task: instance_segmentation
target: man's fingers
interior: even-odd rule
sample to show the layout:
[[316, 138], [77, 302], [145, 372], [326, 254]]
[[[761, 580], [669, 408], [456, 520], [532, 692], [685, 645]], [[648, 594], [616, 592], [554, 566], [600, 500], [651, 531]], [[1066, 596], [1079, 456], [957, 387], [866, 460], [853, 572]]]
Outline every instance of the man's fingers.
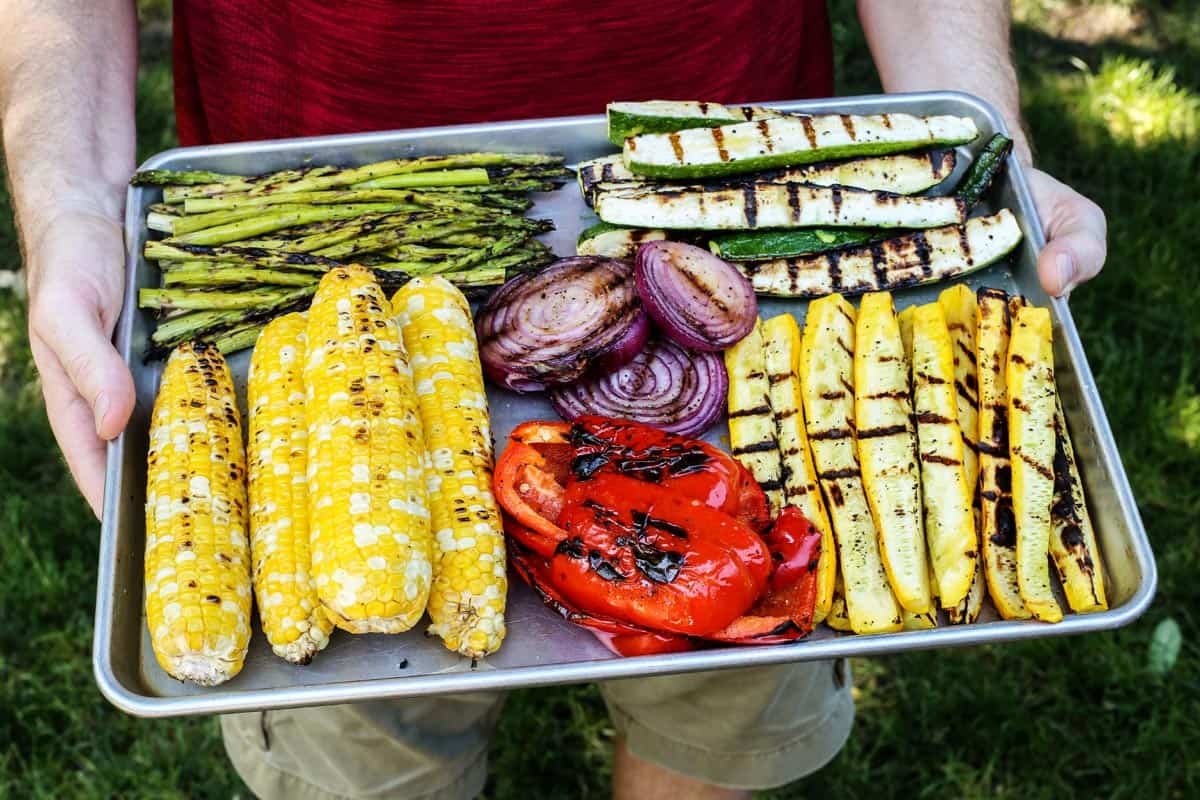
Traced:
[[31, 347], [40, 375], [47, 413], [55, 438], [60, 444], [70, 472], [93, 511], [99, 517], [102, 509], [105, 480], [105, 443], [97, 436], [92, 408], [78, 393], [51, 349], [35, 334], [31, 339]]
[[110, 341], [110, 331], [105, 330], [96, 310], [85, 308], [74, 293], [45, 291], [41, 294], [53, 307], [48, 309], [45, 303], [38, 303], [31, 310], [31, 326], [44, 345], [50, 349], [65, 376], [86, 402], [92, 417], [94, 434], [104, 440], [113, 438], [122, 431], [132, 411], [134, 403], [134, 385], [129, 371]]
[[1102, 269], [1106, 256], [1106, 221], [1102, 210], [1092, 201], [1046, 174], [1034, 169], [1031, 176], [1031, 184], [1047, 236], [1047, 245], [1039, 256], [1038, 267], [1040, 281], [1047, 292], [1056, 296], [1066, 295], [1076, 286], [1096, 276]]

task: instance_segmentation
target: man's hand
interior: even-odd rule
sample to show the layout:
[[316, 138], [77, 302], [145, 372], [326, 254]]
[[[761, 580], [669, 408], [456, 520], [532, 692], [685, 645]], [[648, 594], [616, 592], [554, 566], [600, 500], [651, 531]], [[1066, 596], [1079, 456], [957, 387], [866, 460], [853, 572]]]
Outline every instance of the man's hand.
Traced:
[[1032, 165], [1030, 149], [1020, 125], [1019, 88], [1009, 49], [1010, 20], [1008, 0], [924, 0], [904, 3], [893, 0], [857, 0], [858, 12], [884, 88], [888, 92], [956, 90], [973, 94], [991, 103], [1005, 119], [1014, 142], [1013, 156], [1028, 170], [1031, 190], [1048, 240], [1038, 262], [1040, 283], [1049, 294], [1062, 296], [1100, 272], [1106, 255], [1106, 226], [1103, 213], [1096, 204]]
[[29, 285], [31, 350], [40, 373], [49, 420], [75, 480], [97, 516], [101, 511], [104, 487], [104, 440], [115, 437], [124, 427], [135, 401], [132, 378], [110, 342], [122, 301], [124, 250], [120, 221], [126, 184], [134, 166], [134, 87], [136, 70], [137, 26], [134, 0], [0, 0], [0, 17], [7, 25], [0, 49], [0, 132]]
[[131, 374], [111, 343], [112, 332], [122, 304], [124, 247], [119, 222], [101, 213], [72, 210], [60, 214], [42, 228], [35, 239], [26, 241], [29, 294], [29, 332], [33, 356], [40, 374], [48, 417], [75, 481], [98, 517], [101, 512], [104, 488], [105, 442], [122, 432], [134, 405], [134, 388]]
[[1073, 288], [1097, 275], [1103, 267], [1106, 256], [1106, 221], [1103, 211], [1092, 201], [1041, 170], [1027, 167], [1030, 187], [1046, 236], [1047, 244], [1039, 256], [1038, 269], [1041, 284], [1048, 293], [1055, 296], [1067, 296]]

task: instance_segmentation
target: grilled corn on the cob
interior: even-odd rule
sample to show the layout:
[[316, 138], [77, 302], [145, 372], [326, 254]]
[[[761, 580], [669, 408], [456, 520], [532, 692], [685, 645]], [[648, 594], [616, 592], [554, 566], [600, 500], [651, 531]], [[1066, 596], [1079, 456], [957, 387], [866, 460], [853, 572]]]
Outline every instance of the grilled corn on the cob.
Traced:
[[470, 658], [480, 658], [498, 650], [504, 638], [507, 583], [504, 537], [497, 506], [491, 491], [493, 456], [488, 410], [475, 333], [467, 300], [460, 290], [441, 277], [414, 278], [393, 296], [392, 303], [412, 366], [429, 466], [426, 481], [434, 534], [433, 585], [429, 600], [430, 632], [440, 636], [448, 648]]
[[275, 653], [290, 662], [304, 664], [327, 645], [333, 625], [321, 607], [312, 578], [307, 495], [307, 429], [304, 398], [303, 371], [306, 348], [306, 317], [294, 312], [271, 321], [260, 334], [251, 357], [247, 387], [249, 413], [248, 459], [250, 515], [250, 540], [255, 593], [263, 629]]
[[765, 355], [771, 405], [782, 462], [783, 504], [796, 506], [822, 534], [821, 555], [818, 564], [817, 591], [814, 614], [814, 622], [821, 622], [829, 614], [838, 567], [836, 547], [828, 514], [818, 483], [805, 425], [799, 370], [801, 339], [798, 325], [790, 314], [784, 313], [770, 319], [763, 324]]
[[333, 268], [322, 278], [310, 309], [307, 329], [308, 351], [305, 369], [309, 499], [313, 573], [321, 603], [336, 625], [353, 633], [397, 633], [413, 628], [425, 611], [432, 580], [432, 537], [426, 496], [424, 446], [411, 370], [390, 305], [369, 270], [358, 266]]
[[1048, 309], [1026, 306], [1015, 313], [1008, 355], [1006, 380], [1009, 391], [1008, 419], [1013, 500], [1016, 528], [1017, 577], [1020, 594], [1026, 606], [1036, 619], [1050, 623], [1062, 620], [1062, 611], [1052, 592], [1048, 557], [1054, 487], [1055, 423], [1055, 393], [1050, 319]]
[[240, 417], [227, 364], [215, 346], [183, 344], [170, 353], [152, 414], [147, 465], [145, 576], [146, 612], [153, 650], [160, 666], [172, 677], [210, 687], [228, 680], [242, 669], [250, 636], [251, 584], [246, 524], [245, 466]]

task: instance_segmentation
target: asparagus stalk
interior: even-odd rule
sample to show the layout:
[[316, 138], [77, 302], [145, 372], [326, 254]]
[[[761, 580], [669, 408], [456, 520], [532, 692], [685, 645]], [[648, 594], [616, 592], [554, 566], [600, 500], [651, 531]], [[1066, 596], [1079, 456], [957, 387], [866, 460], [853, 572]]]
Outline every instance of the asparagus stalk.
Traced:
[[130, 185], [137, 186], [194, 185], [200, 184], [225, 183], [243, 180], [241, 176], [223, 174], [209, 171], [144, 170], [136, 172], [130, 180]]
[[384, 212], [418, 211], [420, 207], [396, 203], [390, 204], [379, 203], [321, 206], [300, 206], [297, 210], [279, 211], [275, 210], [228, 224], [220, 225], [173, 237], [167, 241], [174, 243], [218, 245], [261, 236], [282, 229], [324, 220], [337, 219], [351, 219], [365, 213]]
[[212, 336], [208, 339], [224, 354], [228, 354], [251, 347], [255, 345], [265, 323], [250, 323], [250, 324], [230, 329], [218, 335]]
[[392, 175], [437, 170], [506, 165], [562, 165], [563, 157], [537, 154], [466, 153], [446, 156], [429, 156], [411, 159], [396, 159], [343, 170], [326, 175], [282, 182], [266, 182], [255, 186], [251, 191], [257, 193], [292, 192], [312, 191], [352, 185]]
[[265, 267], [282, 267], [314, 272], [323, 272], [333, 267], [341, 266], [340, 262], [304, 253], [294, 253], [262, 248], [234, 246], [207, 246], [174, 243], [168, 240], [146, 242], [143, 254], [148, 259], [187, 260], [205, 262], [227, 262]]
[[198, 291], [193, 289], [145, 288], [139, 290], [139, 307], [163, 312], [201, 310], [246, 310], [260, 308], [290, 298], [297, 299], [314, 293], [316, 284], [287, 290], [273, 287], [252, 289], [244, 291]]
[[335, 259], [344, 260], [359, 254], [374, 252], [402, 244], [441, 241], [445, 236], [479, 230], [515, 229], [531, 235], [546, 230], [544, 221], [530, 220], [520, 217], [506, 216], [485, 220], [467, 218], [456, 222], [425, 225], [411, 225], [406, 227], [375, 232], [313, 251], [317, 255]]
[[432, 186], [467, 186], [486, 185], [491, 181], [487, 169], [474, 167], [462, 169], [441, 170], [390, 175], [353, 184], [352, 189], [396, 189]]
[[163, 283], [165, 287], [180, 286], [216, 286], [250, 284], [260, 284], [280, 286], [306, 286], [317, 282], [318, 277], [312, 273], [277, 270], [221, 264], [202, 263], [197, 267], [171, 270], [163, 274]]
[[272, 205], [301, 203], [319, 205], [384, 202], [389, 203], [401, 203], [462, 211], [479, 210], [479, 199], [447, 193], [431, 192], [419, 190], [367, 189], [349, 189], [338, 191], [324, 191], [254, 194], [249, 192], [219, 195], [211, 197], [189, 199], [184, 202], [185, 214], [201, 214], [215, 211], [240, 208], [257, 208], [263, 210]]
[[284, 170], [257, 177], [232, 176], [233, 180], [226, 182], [178, 186], [166, 186], [163, 191], [163, 202], [170, 204], [178, 204], [191, 197], [200, 197], [232, 192], [247, 191], [262, 182], [294, 180], [307, 176], [322, 175], [337, 171], [337, 167], [326, 165], [297, 169]]

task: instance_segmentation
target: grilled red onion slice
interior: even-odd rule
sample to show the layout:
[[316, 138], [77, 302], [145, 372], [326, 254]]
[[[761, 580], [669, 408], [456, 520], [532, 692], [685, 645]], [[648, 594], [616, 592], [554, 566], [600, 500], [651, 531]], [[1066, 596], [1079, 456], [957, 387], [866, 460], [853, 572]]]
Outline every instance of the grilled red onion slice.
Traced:
[[506, 283], [491, 296], [478, 313], [476, 323], [481, 362], [485, 372], [495, 383], [518, 392], [530, 392], [579, 379], [598, 357], [615, 366], [634, 355], [645, 340], [648, 329], [629, 262], [599, 257], [576, 257], [559, 260], [543, 270], [521, 274]]
[[666, 431], [686, 436], [697, 436], [713, 425], [725, 408], [728, 379], [722, 356], [711, 352], [687, 350], [670, 339], [655, 336], [631, 362], [611, 372], [573, 384], [554, 388], [550, 396], [555, 409], [564, 419], [571, 420], [583, 414], [595, 414], [649, 424]]
[[665, 334], [686, 347], [699, 350], [718, 351], [730, 347], [747, 335], [755, 323], [758, 311], [755, 294], [749, 281], [735, 268], [705, 249], [679, 242], [656, 241], [643, 244], [636, 255], [637, 288], [647, 312]]

